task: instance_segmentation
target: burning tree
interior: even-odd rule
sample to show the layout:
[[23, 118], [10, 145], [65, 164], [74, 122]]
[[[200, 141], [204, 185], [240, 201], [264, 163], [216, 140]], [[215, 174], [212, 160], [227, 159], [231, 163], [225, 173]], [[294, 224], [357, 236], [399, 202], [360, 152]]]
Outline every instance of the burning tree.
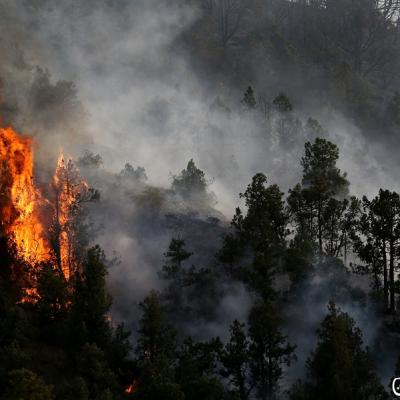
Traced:
[[54, 210], [54, 215], [51, 230], [51, 239], [52, 247], [55, 253], [57, 265], [62, 271], [67, 280], [79, 267], [83, 254], [84, 247], [78, 232], [83, 225], [82, 219], [84, 211], [83, 204], [98, 199], [99, 193], [95, 190], [90, 188], [80, 175], [79, 171], [71, 159], [66, 159], [62, 153], [59, 158], [53, 180]]
[[1, 234], [6, 236], [15, 243], [19, 256], [34, 265], [50, 259], [50, 249], [45, 230], [40, 217], [40, 209], [43, 205], [44, 201], [40, 193], [34, 185], [33, 176], [33, 161], [32, 140], [18, 135], [12, 128], [0, 129], [0, 215], [1, 219], [0, 226]]
[[32, 292], [34, 277], [42, 265], [47, 264], [60, 270], [67, 281], [81, 266], [87, 241], [83, 239], [82, 232], [85, 228], [84, 208], [83, 204], [98, 199], [98, 192], [90, 188], [81, 176], [71, 159], [67, 159], [61, 154], [58, 161], [49, 193], [44, 194], [35, 183], [34, 168], [33, 139], [18, 134], [11, 127], [0, 129], [0, 236], [5, 247], [14, 249], [15, 257], [30, 267], [24, 271], [24, 277], [31, 282], [27, 285], [27, 293]]

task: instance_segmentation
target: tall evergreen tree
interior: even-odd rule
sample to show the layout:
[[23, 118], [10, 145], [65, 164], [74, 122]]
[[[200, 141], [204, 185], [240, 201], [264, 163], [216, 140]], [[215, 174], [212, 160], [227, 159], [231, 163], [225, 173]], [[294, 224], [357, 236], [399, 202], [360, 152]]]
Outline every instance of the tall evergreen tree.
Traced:
[[346, 174], [341, 173], [336, 164], [339, 157], [339, 151], [336, 145], [324, 139], [317, 138], [314, 143], [307, 142], [305, 145], [305, 153], [301, 161], [303, 172], [302, 182], [289, 192], [288, 202], [290, 211], [297, 228], [297, 233], [305, 238], [305, 239], [315, 241], [320, 255], [324, 250], [324, 237], [336, 213], [341, 210], [346, 210], [348, 203], [344, 202], [340, 203], [333, 201], [338, 197], [344, 197], [347, 195], [349, 183], [346, 178]]
[[355, 249], [361, 260], [366, 264], [368, 272], [372, 273], [379, 289], [381, 279], [383, 282], [383, 295], [385, 308], [394, 313], [396, 305], [395, 298], [395, 269], [400, 256], [400, 196], [395, 192], [381, 189], [376, 197], [370, 201], [365, 195], [362, 202], [363, 208], [363, 214], [358, 225], [360, 234], [355, 241]]
[[231, 223], [234, 232], [226, 236], [224, 240], [224, 244], [219, 256], [220, 261], [230, 269], [231, 273], [248, 283], [251, 287], [265, 298], [269, 298], [274, 295], [272, 285], [276, 270], [281, 266], [283, 253], [286, 245], [286, 238], [288, 234], [287, 224], [288, 220], [283, 199], [283, 194], [277, 185], [267, 186], [267, 179], [264, 174], [258, 173], [254, 177], [244, 193], [239, 196], [245, 200], [247, 211], [245, 215], [238, 207]]
[[139, 385], [137, 393], [139, 397], [148, 400], [167, 399], [165, 400], [184, 399], [184, 395], [180, 388], [180, 385], [176, 382], [175, 371], [177, 356], [176, 332], [167, 320], [167, 316], [161, 302], [160, 295], [156, 292], [152, 291], [144, 300], [140, 305], [142, 312], [142, 317], [139, 323], [138, 336], [136, 351], [138, 365], [140, 369]]
[[249, 319], [249, 335], [251, 342], [249, 347], [250, 355], [250, 368], [254, 385], [261, 400], [270, 400], [276, 397], [279, 390], [279, 383], [283, 375], [283, 366], [288, 366], [295, 358], [294, 353], [295, 347], [289, 344], [286, 336], [281, 332], [282, 321], [276, 308], [270, 303], [261, 302], [255, 304], [250, 312]]
[[184, 286], [188, 284], [187, 279], [189, 270], [183, 268], [183, 263], [191, 257], [193, 253], [187, 251], [185, 247], [185, 240], [178, 238], [172, 238], [167, 252], [164, 254], [166, 258], [166, 263], [163, 267], [161, 273], [162, 278], [163, 278], [169, 282], [169, 286], [167, 290], [167, 299], [170, 303], [171, 308], [175, 310], [180, 307], [182, 307], [182, 298]]
[[37, 271], [37, 276], [36, 299], [35, 308], [37, 312], [37, 321], [41, 329], [40, 330], [46, 340], [51, 343], [57, 343], [65, 344], [67, 328], [67, 319], [69, 315], [69, 306], [71, 297], [67, 282], [63, 274], [58, 268], [54, 268], [50, 265], [44, 265]]
[[196, 201], [200, 205], [204, 203], [206, 204], [213, 201], [212, 196], [207, 190], [208, 186], [208, 183], [205, 176], [205, 173], [196, 166], [196, 165], [192, 158], [188, 163], [186, 169], [182, 170], [180, 174], [173, 176], [172, 185], [172, 190], [186, 200]]
[[107, 273], [105, 265], [105, 257], [104, 253], [98, 245], [88, 250], [83, 272], [74, 276], [75, 284], [72, 302], [71, 317], [71, 327], [75, 344], [81, 347], [85, 342], [97, 344], [101, 348], [105, 346], [110, 342], [112, 333], [110, 325], [107, 319], [107, 314], [112, 304], [112, 300], [106, 288], [106, 277]]
[[307, 364], [310, 376], [310, 382], [296, 385], [292, 391], [291, 399], [318, 400], [322, 398], [328, 400], [340, 399], [347, 400], [384, 399], [388, 398], [374, 370], [373, 364], [368, 351], [364, 349], [361, 330], [356, 325], [353, 319], [347, 314], [338, 309], [332, 301], [328, 306], [329, 313], [322, 322], [318, 334], [318, 344]]
[[218, 354], [222, 345], [218, 339], [212, 340], [208, 342], [195, 342], [189, 337], [184, 342], [180, 348], [178, 354], [178, 363], [176, 371], [177, 379], [185, 396], [185, 400], [218, 400], [224, 398], [225, 390], [223, 385], [220, 381], [218, 373]]
[[220, 357], [223, 367], [222, 372], [222, 376], [229, 379], [240, 399], [241, 400], [248, 400], [253, 386], [249, 382], [249, 367], [250, 363], [249, 342], [245, 329], [245, 325], [236, 320], [235, 320], [230, 327], [230, 338], [222, 350]]

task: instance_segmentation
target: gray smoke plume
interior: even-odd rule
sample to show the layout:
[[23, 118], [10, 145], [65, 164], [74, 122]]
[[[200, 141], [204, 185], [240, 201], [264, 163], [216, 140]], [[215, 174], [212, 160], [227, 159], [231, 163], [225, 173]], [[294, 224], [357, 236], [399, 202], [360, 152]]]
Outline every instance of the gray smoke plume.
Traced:
[[[115, 319], [128, 321], [131, 327], [137, 318], [137, 304], [151, 288], [163, 289], [158, 273], [164, 262], [163, 255], [172, 236], [181, 235], [194, 253], [193, 263], [198, 266], [211, 265], [234, 209], [240, 202], [239, 196], [255, 173], [264, 172], [272, 183], [278, 183], [285, 192], [300, 180], [301, 172], [300, 163], [305, 141], [315, 138], [304, 128], [309, 117], [318, 119], [324, 129], [321, 134], [338, 144], [341, 152], [340, 168], [348, 172], [352, 193], [374, 195], [380, 187], [399, 188], [396, 170], [398, 163], [390, 144], [379, 145], [332, 106], [322, 105], [294, 81], [292, 70], [273, 68], [272, 62], [249, 57], [248, 68], [242, 68], [239, 83], [234, 85], [230, 76], [225, 77], [223, 70], [213, 74], [198, 61], [198, 54], [187, 44], [196, 41], [196, 24], [204, 17], [201, 8], [188, 1], [156, 0], [119, 1], [115, 0], [41, 1], [24, 1], [0, 0], [1, 112], [4, 123], [13, 123], [20, 131], [34, 136], [39, 178], [46, 182], [60, 149], [77, 159], [87, 149], [102, 156], [103, 166], [82, 167], [82, 174], [101, 192], [101, 201], [90, 208], [97, 234], [95, 241], [101, 244], [110, 258], [118, 258], [109, 271], [109, 286], [113, 295]], [[297, 303], [287, 312], [289, 338], [302, 349], [297, 365], [302, 368], [314, 342], [316, 328], [326, 312], [326, 304], [344, 280], [352, 291], [357, 289], [348, 275], [343, 272], [334, 278], [317, 269], [316, 275], [296, 292]], [[215, 321], [196, 321], [186, 329], [201, 338], [226, 334], [228, 325], [235, 317], [245, 321], [252, 297], [242, 285], [228, 285], [217, 307]], [[171, 176], [182, 170], [191, 157], [204, 172], [217, 199], [216, 206], [207, 205], [199, 212], [180, 202], [169, 191]], [[280, 138], [277, 127], [279, 115], [273, 113], [269, 121], [259, 111], [245, 110], [240, 102], [243, 92], [253, 82], [257, 93], [272, 98], [281, 90], [286, 90], [294, 105], [292, 137]], [[362, 302], [342, 296], [339, 305], [353, 316], [364, 332], [366, 343], [372, 346], [376, 338], [379, 324], [372, 312], [366, 313], [364, 289]], [[146, 169], [148, 181], [128, 183], [118, 180], [118, 174], [127, 162]], [[226, 63], [239, 61], [231, 58], [227, 49]], [[292, 373], [295, 378], [299, 373], [295, 367]], [[189, 31], [192, 42], [186, 40]]]

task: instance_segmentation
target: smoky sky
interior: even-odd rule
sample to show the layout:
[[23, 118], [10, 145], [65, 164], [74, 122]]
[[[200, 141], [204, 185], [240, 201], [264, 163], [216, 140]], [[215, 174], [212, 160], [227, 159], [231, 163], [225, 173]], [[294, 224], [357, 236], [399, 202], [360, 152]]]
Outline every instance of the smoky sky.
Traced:
[[[158, 1], [125, 2], [108, 1], [40, 2], [21, 2], [1, 1], [11, 33], [6, 30], [4, 42], [9, 41], [8, 47], [19, 49], [21, 59], [30, 66], [30, 75], [36, 65], [49, 71], [53, 82], [68, 80], [75, 82], [78, 97], [88, 115], [71, 118], [75, 125], [57, 138], [57, 148], [65, 148], [75, 156], [81, 154], [83, 146], [101, 154], [106, 168], [113, 170], [121, 169], [125, 162], [145, 166], [151, 183], [167, 186], [171, 175], [183, 168], [189, 158], [193, 157], [212, 182], [212, 189], [218, 196], [217, 208], [230, 216], [238, 200], [237, 196], [256, 172], [265, 172], [272, 182], [279, 183], [285, 191], [299, 179], [301, 172], [299, 165], [304, 143], [303, 138], [284, 147], [266, 137], [259, 115], [244, 115], [237, 112], [241, 95], [220, 78], [210, 85], [203, 75], [199, 78], [192, 67], [196, 54], [192, 54], [190, 48], [180, 45], [179, 36], [200, 18], [201, 10], [186, 2]], [[298, 104], [298, 115], [303, 121], [310, 117], [317, 118], [328, 131], [327, 135], [339, 145], [341, 152], [340, 166], [348, 173], [354, 194], [374, 194], [380, 186], [398, 187], [393, 169], [397, 162], [393, 154], [387, 154], [387, 147], [368, 141], [354, 123], [332, 108], [304, 107], [310, 102], [304, 99], [304, 104]], [[210, 111], [210, 106], [218, 96], [234, 111], [228, 114], [217, 110]], [[280, 80], [290, 87], [290, 77], [283, 74]], [[84, 140], [71, 139], [77, 130]], [[301, 95], [293, 87], [294, 99], [301, 99]], [[50, 135], [43, 135], [48, 143]], [[51, 137], [58, 136], [53, 130]]]
[[[262, 71], [249, 63], [249, 69], [258, 76], [242, 76], [243, 87], [234, 87], [219, 74], [208, 79], [207, 72], [196, 62], [196, 54], [181, 41], [182, 35], [201, 18], [202, 11], [187, 1], [151, 0], [121, 1], [114, 0], [38, 1], [0, 0], [0, 53], [4, 61], [0, 68], [3, 115], [12, 115], [18, 128], [35, 137], [38, 162], [50, 170], [60, 149], [77, 158], [87, 149], [102, 156], [104, 163], [101, 169], [102, 178], [97, 181], [102, 197], [101, 204], [93, 207], [94, 220], [98, 230], [96, 238], [111, 259], [114, 255], [120, 260], [110, 269], [109, 284], [114, 297], [116, 319], [135, 319], [137, 315], [137, 304], [150, 288], [162, 288], [157, 273], [162, 265], [164, 252], [172, 235], [192, 234], [200, 220], [205, 221], [210, 215], [187, 218], [179, 207], [171, 204], [167, 191], [173, 175], [182, 170], [191, 157], [204, 172], [217, 199], [216, 209], [211, 214], [220, 220], [212, 235], [195, 237], [189, 244], [194, 249], [199, 242], [211, 257], [220, 244], [221, 235], [240, 200], [238, 194], [243, 191], [255, 173], [264, 172], [271, 183], [278, 183], [285, 192], [302, 178], [300, 163], [305, 140], [312, 139], [300, 133], [290, 142], [279, 141], [276, 134], [267, 130], [262, 116], [255, 112], [244, 112], [239, 101], [248, 85], [261, 82], [260, 86], [269, 87], [269, 80], [281, 82], [293, 97], [296, 116], [304, 122], [310, 117], [318, 119], [326, 131], [325, 135], [340, 147], [339, 167], [348, 173], [352, 194], [373, 196], [380, 187], [398, 189], [396, 145], [370, 140], [352, 120], [331, 107], [310, 101], [302, 90], [291, 85], [290, 71]], [[235, 318], [245, 320], [252, 298], [241, 285], [228, 286], [218, 309], [216, 322], [206, 325], [201, 321], [189, 327], [189, 333], [204, 331], [203, 336], [223, 335], [229, 322]], [[115, 187], [115, 175], [127, 163], [145, 168], [149, 184], [158, 190], [151, 196], [161, 200], [160, 212], [162, 216], [143, 217], [143, 187], [124, 190]], [[353, 309], [346, 303], [366, 331], [368, 345], [373, 343], [374, 331], [361, 316], [362, 308]], [[316, 303], [321, 319], [330, 293], [314, 282], [311, 290], [324, 292]], [[171, 226], [165, 223], [164, 215], [178, 213], [184, 222]], [[304, 325], [305, 336], [316, 327], [318, 321], [314, 320]], [[221, 99], [227, 109], [213, 107], [217, 99]], [[305, 350], [300, 358], [302, 363], [306, 357]], [[200, 264], [208, 261], [195, 259]]]

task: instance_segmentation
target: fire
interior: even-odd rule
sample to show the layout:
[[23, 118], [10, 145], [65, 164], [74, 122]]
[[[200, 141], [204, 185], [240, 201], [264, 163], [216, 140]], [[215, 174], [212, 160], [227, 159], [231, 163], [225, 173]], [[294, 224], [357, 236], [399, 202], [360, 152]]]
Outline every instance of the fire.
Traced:
[[133, 380], [132, 384], [128, 386], [125, 390], [125, 393], [127, 394], [131, 394], [135, 392], [136, 392], [138, 384], [137, 380]]
[[55, 192], [55, 211], [56, 223], [58, 227], [59, 259], [60, 265], [66, 279], [70, 278], [72, 272], [76, 269], [77, 265], [76, 257], [74, 253], [74, 248], [75, 232], [71, 224], [73, 208], [80, 194], [82, 182], [80, 181], [80, 177], [71, 160], [66, 160], [63, 154], [61, 153], [58, 160], [56, 169], [53, 180], [53, 184]]
[[19, 256], [23, 259], [34, 265], [44, 261], [48, 261], [50, 257], [50, 247], [46, 235], [45, 229], [41, 221], [39, 212], [43, 199], [39, 191], [35, 188], [33, 178], [33, 160], [32, 139], [18, 135], [11, 127], [0, 129], [0, 169], [1, 173], [0, 194], [0, 212], [2, 229], [15, 243]]
[[11, 128], [0, 128], [0, 234], [6, 235], [15, 245], [19, 257], [34, 267], [44, 262], [51, 262], [53, 266], [62, 270], [66, 279], [70, 278], [71, 274], [79, 268], [79, 263], [76, 248], [77, 241], [74, 224], [79, 216], [77, 212], [79, 202], [85, 200], [85, 195], [90, 191], [87, 185], [80, 176], [79, 172], [70, 159], [68, 160], [61, 154], [58, 160], [54, 175], [50, 193], [45, 198], [40, 190], [35, 186], [33, 166], [34, 160], [32, 139], [18, 134]]

